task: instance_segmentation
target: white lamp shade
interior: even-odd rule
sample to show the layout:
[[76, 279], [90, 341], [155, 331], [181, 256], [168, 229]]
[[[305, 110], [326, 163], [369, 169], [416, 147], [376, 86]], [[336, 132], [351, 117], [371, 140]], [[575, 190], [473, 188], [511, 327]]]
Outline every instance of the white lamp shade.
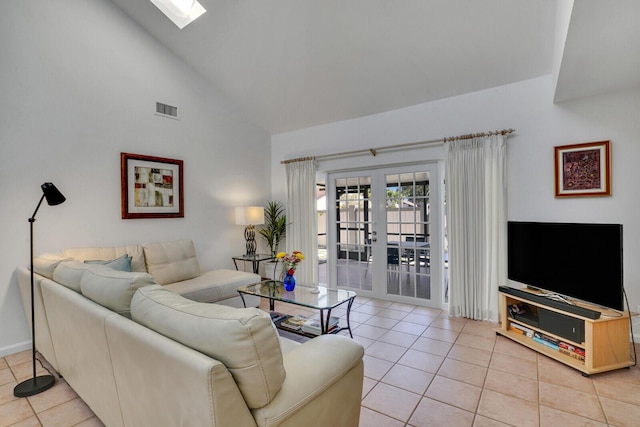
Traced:
[[248, 206], [250, 207], [237, 207], [235, 213], [236, 225], [255, 225], [264, 224], [264, 207]]

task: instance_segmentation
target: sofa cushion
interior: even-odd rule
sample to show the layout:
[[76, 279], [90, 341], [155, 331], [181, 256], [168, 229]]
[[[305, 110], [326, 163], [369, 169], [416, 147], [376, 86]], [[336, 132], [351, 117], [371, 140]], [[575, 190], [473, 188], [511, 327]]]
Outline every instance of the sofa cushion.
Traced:
[[188, 300], [160, 286], [148, 286], [137, 291], [131, 302], [131, 314], [133, 320], [161, 334], [190, 347], [224, 363], [234, 378], [249, 408], [260, 408], [269, 403], [281, 388], [285, 378], [285, 373], [278, 334], [267, 312], [254, 308], [240, 309]]
[[191, 240], [186, 239], [174, 241], [147, 243], [143, 244], [147, 272], [153, 276], [158, 284], [164, 285], [193, 278], [199, 276], [200, 270], [194, 246]]
[[63, 256], [72, 258], [82, 262], [86, 260], [112, 260], [125, 255], [132, 257], [131, 264], [131, 271], [136, 272], [146, 272], [146, 266], [142, 246], [138, 245], [126, 245], [124, 246], [98, 247], [79, 247], [66, 249], [61, 252]]
[[49, 279], [53, 279], [53, 273], [56, 267], [62, 262], [71, 260], [72, 258], [50, 253], [46, 253], [33, 257], [33, 268], [34, 272], [43, 276]]
[[90, 264], [86, 264], [76, 260], [72, 260], [68, 261], [65, 261], [58, 264], [53, 273], [53, 280], [81, 294], [81, 279], [85, 271], [94, 268], [100, 268], [103, 266], [97, 266]]
[[93, 266], [93, 268], [87, 269], [83, 274], [81, 278], [81, 291], [83, 295], [97, 303], [127, 317], [131, 317], [130, 310], [130, 304], [133, 295], [138, 288], [155, 284], [153, 277], [146, 273], [134, 272], [124, 272], [115, 270], [102, 266]]
[[131, 265], [132, 257], [128, 256], [128, 253], [115, 259], [109, 260], [85, 260], [84, 263], [86, 264], [101, 265], [111, 268], [115, 270], [122, 271], [131, 272]]
[[237, 289], [241, 286], [253, 284], [262, 280], [258, 274], [226, 269], [220, 269], [205, 272], [194, 278], [178, 282], [167, 284], [165, 288], [192, 300], [202, 302], [215, 302], [239, 296]]

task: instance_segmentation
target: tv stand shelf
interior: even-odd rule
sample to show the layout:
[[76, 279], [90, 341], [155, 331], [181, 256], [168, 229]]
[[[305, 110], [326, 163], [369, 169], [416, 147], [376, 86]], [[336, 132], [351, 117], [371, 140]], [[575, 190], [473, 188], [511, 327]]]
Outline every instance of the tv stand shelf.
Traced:
[[[630, 356], [629, 327], [629, 312], [620, 313], [583, 304], [578, 305], [586, 310], [576, 314], [575, 306], [567, 304], [570, 310], [563, 310], [564, 305], [550, 304], [537, 291], [526, 289], [517, 289], [518, 292], [511, 292], [514, 288], [500, 287], [499, 297], [500, 315], [500, 327], [496, 329], [496, 334], [501, 335], [582, 372], [583, 376], [633, 366]], [[518, 304], [528, 312], [521, 316], [510, 313], [509, 307]], [[595, 318], [591, 311], [603, 314]]]

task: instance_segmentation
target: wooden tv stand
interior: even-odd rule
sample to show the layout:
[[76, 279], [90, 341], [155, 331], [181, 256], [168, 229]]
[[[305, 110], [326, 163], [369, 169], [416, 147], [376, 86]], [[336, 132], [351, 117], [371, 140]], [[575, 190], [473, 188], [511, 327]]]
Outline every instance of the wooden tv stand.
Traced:
[[[583, 376], [633, 366], [630, 356], [629, 325], [629, 311], [622, 313], [576, 302], [577, 306], [600, 312], [600, 318], [594, 319], [573, 313], [569, 310], [558, 308], [558, 304], [548, 305], [540, 301], [540, 292], [528, 289], [518, 289], [518, 295], [508, 293], [509, 289], [501, 288], [499, 295], [500, 327], [496, 329], [496, 334], [501, 335], [582, 372]], [[539, 321], [541, 317], [545, 319], [558, 320], [560, 324], [569, 325], [568, 332], [558, 331], [554, 323]], [[524, 314], [509, 313], [509, 305], [522, 304]], [[533, 335], [529, 336], [525, 330], [532, 331]], [[580, 340], [577, 336], [581, 336], [584, 332], [584, 339]], [[527, 299], [528, 294], [535, 296], [531, 299]], [[554, 328], [554, 333], [548, 330]], [[570, 337], [581, 342], [573, 341]]]

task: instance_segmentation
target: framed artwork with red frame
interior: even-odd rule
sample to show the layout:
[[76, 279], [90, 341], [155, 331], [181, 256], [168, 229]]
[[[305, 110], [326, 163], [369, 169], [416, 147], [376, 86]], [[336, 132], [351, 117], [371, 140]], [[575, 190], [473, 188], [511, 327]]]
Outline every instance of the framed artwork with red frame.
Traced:
[[127, 153], [121, 153], [121, 203], [122, 219], [153, 218], [169, 218], [184, 217], [183, 166], [183, 161], [174, 159]]
[[611, 166], [610, 141], [593, 142], [553, 147], [555, 151], [555, 197], [611, 196]]

